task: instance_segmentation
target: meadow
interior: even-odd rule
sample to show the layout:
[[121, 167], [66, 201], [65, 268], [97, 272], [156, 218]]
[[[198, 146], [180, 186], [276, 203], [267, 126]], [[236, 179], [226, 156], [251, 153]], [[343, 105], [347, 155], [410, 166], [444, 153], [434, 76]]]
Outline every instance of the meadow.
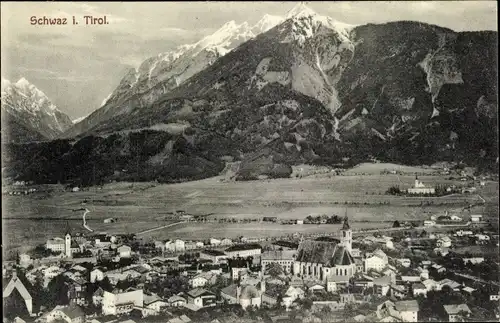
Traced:
[[[348, 215], [353, 227], [388, 227], [393, 220], [425, 220], [432, 214], [442, 214], [446, 211], [467, 216], [463, 208], [467, 204], [481, 201], [481, 197], [488, 201], [486, 209], [493, 214], [498, 211], [498, 182], [490, 182], [476, 194], [439, 197], [402, 197], [386, 195], [385, 191], [391, 186], [398, 185], [403, 189], [412, 186], [414, 176], [383, 175], [375, 174], [371, 175], [332, 176], [328, 174], [323, 176], [241, 182], [224, 182], [221, 177], [176, 184], [138, 183], [119, 182], [107, 184], [102, 187], [93, 187], [76, 192], [58, 191], [44, 195], [12, 196], [6, 195], [3, 199], [3, 244], [8, 249], [41, 243], [52, 236], [62, 236], [68, 225], [76, 232], [87, 232], [82, 226], [83, 207], [91, 210], [87, 215], [88, 225], [97, 232], [120, 233], [134, 233], [171, 223], [173, 219], [168, 219], [172, 212], [180, 210], [193, 215], [204, 215], [211, 219], [226, 218], [261, 218], [265, 216], [275, 216], [281, 219], [303, 219], [309, 215]], [[146, 234], [144, 238], [172, 238], [199, 239], [211, 236], [218, 237], [233, 237], [242, 235], [257, 237], [296, 232], [324, 232], [336, 230], [335, 226], [285, 225], [253, 222], [249, 223], [190, 223], [178, 225]], [[447, 184], [463, 185], [463, 182], [450, 180], [444, 176], [429, 175], [419, 177], [426, 185]], [[112, 217], [117, 219], [117, 223], [103, 223], [103, 219]], [[476, 212], [483, 212], [486, 208], [479, 208]], [[33, 216], [44, 220], [33, 220]]]

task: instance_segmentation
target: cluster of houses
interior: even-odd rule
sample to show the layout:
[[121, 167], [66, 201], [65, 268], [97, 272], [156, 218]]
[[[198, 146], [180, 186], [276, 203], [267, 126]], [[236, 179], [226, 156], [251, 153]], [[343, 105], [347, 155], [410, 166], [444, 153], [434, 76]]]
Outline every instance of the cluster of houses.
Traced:
[[[55, 277], [64, 276], [68, 293], [69, 305], [59, 305], [51, 309], [39, 310], [33, 308], [33, 294], [17, 277], [15, 269], [4, 270], [3, 274], [9, 281], [4, 291], [4, 299], [17, 290], [22, 297], [29, 312], [37, 322], [55, 322], [62, 319], [68, 323], [90, 321], [96, 323], [104, 323], [106, 317], [114, 317], [116, 322], [126, 322], [120, 319], [134, 312], [144, 319], [161, 314], [170, 317], [164, 321], [171, 323], [188, 323], [197, 311], [224, 306], [238, 306], [243, 309], [281, 306], [285, 311], [302, 306], [302, 301], [311, 300], [313, 311], [320, 311], [326, 307], [333, 311], [341, 310], [347, 305], [376, 304], [376, 310], [355, 316], [356, 321], [375, 322], [418, 322], [420, 308], [416, 298], [445, 288], [470, 295], [475, 289], [447, 278], [439, 280], [430, 273], [444, 274], [447, 268], [430, 260], [422, 260], [414, 264], [412, 259], [388, 256], [395, 248], [392, 239], [387, 236], [365, 236], [356, 240], [358, 244], [372, 246], [368, 252], [353, 247], [352, 231], [346, 217], [340, 230], [339, 238], [321, 237], [314, 239], [301, 239], [298, 243], [278, 240], [267, 249], [256, 243], [236, 244], [228, 239], [210, 239], [210, 248], [202, 249], [194, 261], [181, 260], [181, 256], [141, 257], [123, 266], [106, 267], [97, 261], [108, 250], [112, 250], [111, 259], [132, 259], [133, 251], [118, 237], [96, 235], [90, 240], [67, 233], [63, 239], [50, 239], [46, 244], [47, 249], [63, 253], [61, 257], [52, 257], [44, 263], [38, 262], [24, 256], [19, 258], [19, 265], [25, 268], [24, 272], [29, 284], [42, 279], [45, 289]], [[188, 282], [185, 289], [168, 296], [153, 292], [149, 286], [154, 285], [175, 274]], [[442, 304], [450, 322], [457, 320], [470, 311], [468, 304]], [[177, 252], [190, 250], [182, 240], [155, 241], [155, 248]], [[94, 254], [83, 263], [73, 256], [84, 249]], [[485, 260], [481, 257], [470, 257], [463, 260], [477, 265]], [[100, 310], [96, 313], [88, 315], [82, 310], [92, 305]], [[456, 232], [457, 236], [467, 236], [470, 232], [462, 230]], [[91, 290], [92, 300], [88, 300], [90, 286], [99, 286]], [[106, 288], [99, 285], [106, 280], [111, 285]], [[123, 282], [134, 282], [133, 286], [124, 287]], [[176, 309], [182, 309], [182, 314], [177, 315]], [[499, 299], [496, 292], [491, 300]]]

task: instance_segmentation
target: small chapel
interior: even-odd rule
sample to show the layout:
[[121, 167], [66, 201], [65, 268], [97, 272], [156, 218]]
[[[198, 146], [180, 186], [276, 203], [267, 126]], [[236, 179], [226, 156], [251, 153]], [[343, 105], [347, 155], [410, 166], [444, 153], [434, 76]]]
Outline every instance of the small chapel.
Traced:
[[345, 216], [340, 235], [340, 239], [331, 238], [327, 239], [305, 240], [300, 242], [296, 258], [293, 267], [293, 272], [295, 276], [305, 279], [309, 278], [326, 282], [335, 277], [341, 277], [347, 280], [355, 274], [356, 270], [356, 264], [351, 253], [352, 249], [352, 231], [348, 222], [348, 218]]

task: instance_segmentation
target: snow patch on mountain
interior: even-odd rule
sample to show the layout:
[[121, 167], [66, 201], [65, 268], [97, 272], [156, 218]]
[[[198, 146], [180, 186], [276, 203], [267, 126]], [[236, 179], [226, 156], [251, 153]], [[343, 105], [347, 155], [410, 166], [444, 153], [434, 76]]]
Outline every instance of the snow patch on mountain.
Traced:
[[7, 114], [29, 129], [40, 134], [49, 139], [54, 139], [58, 135], [69, 128], [72, 123], [69, 117], [58, 109], [43, 92], [23, 77], [14, 83], [2, 78], [1, 103], [2, 112]]

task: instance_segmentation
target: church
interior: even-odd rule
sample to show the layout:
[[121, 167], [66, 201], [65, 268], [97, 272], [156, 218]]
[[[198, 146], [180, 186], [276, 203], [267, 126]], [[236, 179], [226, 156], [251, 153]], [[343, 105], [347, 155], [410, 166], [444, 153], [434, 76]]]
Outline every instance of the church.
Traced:
[[313, 279], [327, 282], [333, 278], [342, 278], [347, 280], [355, 274], [356, 270], [356, 264], [351, 253], [352, 249], [352, 231], [349, 225], [347, 216], [342, 226], [340, 239], [328, 239], [305, 240], [300, 243], [295, 261], [293, 267], [293, 272], [295, 276], [305, 279]]

